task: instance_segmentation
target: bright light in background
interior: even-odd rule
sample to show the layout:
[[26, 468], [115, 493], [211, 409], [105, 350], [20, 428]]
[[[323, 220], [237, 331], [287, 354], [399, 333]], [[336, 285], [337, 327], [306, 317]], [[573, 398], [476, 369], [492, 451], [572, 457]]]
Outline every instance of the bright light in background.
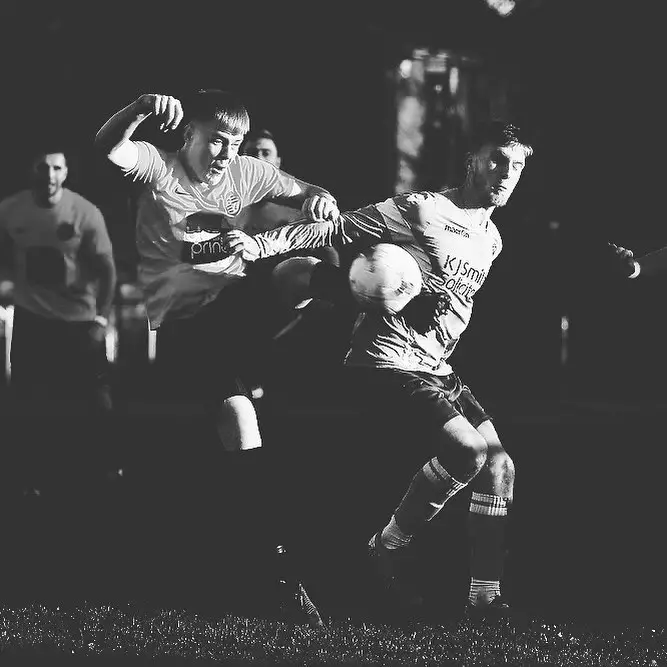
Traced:
[[486, 0], [488, 6], [501, 16], [504, 17], [509, 16], [513, 12], [516, 7], [516, 3], [515, 0]]
[[412, 60], [406, 59], [400, 63], [399, 68], [399, 73], [402, 78], [410, 78], [412, 71]]

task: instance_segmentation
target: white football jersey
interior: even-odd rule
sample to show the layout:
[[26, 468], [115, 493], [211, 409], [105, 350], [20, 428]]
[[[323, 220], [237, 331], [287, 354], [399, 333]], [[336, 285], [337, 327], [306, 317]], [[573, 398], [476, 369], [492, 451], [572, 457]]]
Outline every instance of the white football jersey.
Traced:
[[400, 194], [380, 203], [342, 214], [336, 223], [295, 223], [254, 236], [260, 245], [262, 257], [302, 248], [330, 245], [339, 246], [355, 242], [389, 242], [399, 244], [417, 260], [421, 268], [425, 290], [446, 295], [450, 306], [434, 323], [434, 328], [424, 335], [407, 326], [403, 317], [367, 312], [361, 314], [356, 323], [346, 361], [347, 365], [356, 365], [395, 368], [445, 375], [453, 372], [447, 361], [470, 320], [475, 295], [484, 282], [493, 262], [503, 247], [498, 230], [485, 209], [461, 209], [453, 203], [446, 192], [423, 192]]

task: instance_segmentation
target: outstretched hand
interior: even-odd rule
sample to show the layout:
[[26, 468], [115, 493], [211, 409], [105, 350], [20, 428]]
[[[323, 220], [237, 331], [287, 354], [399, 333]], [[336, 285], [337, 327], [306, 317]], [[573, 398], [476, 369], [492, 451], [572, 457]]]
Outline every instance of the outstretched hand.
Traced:
[[337, 220], [340, 214], [336, 201], [331, 195], [325, 194], [316, 194], [307, 198], [302, 205], [302, 212], [310, 221], [319, 222], [333, 221]]
[[613, 270], [625, 277], [632, 275], [635, 270], [635, 262], [633, 252], [630, 250], [610, 242], [608, 242], [607, 246], [612, 256]]

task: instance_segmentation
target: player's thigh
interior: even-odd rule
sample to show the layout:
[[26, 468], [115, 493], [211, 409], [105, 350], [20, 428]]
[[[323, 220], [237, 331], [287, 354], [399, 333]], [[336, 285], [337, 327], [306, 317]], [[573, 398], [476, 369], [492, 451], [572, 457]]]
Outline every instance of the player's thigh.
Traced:
[[16, 307], [10, 355], [11, 363], [11, 385], [20, 396], [25, 392], [42, 395], [53, 394], [55, 388], [67, 386], [71, 381], [71, 374], [66, 364], [71, 355], [71, 345], [62, 322], [41, 317]]
[[160, 391], [168, 387], [175, 395], [202, 403], [210, 411], [216, 412], [222, 400], [237, 395], [250, 396], [248, 379], [248, 357], [252, 353], [253, 347], [242, 318], [242, 303], [239, 292], [235, 290], [230, 294], [223, 293], [213, 302], [191, 317], [165, 322], [157, 331], [157, 377], [161, 384]]
[[485, 444], [483, 439], [457, 404], [452, 392], [457, 390], [453, 384], [435, 376], [392, 369], [372, 369], [351, 369], [350, 380], [354, 385], [354, 391], [361, 405], [365, 407], [370, 418], [379, 421], [386, 426], [390, 437], [404, 441], [421, 456], [435, 456], [446, 458], [457, 453], [466, 456], [484, 455]]

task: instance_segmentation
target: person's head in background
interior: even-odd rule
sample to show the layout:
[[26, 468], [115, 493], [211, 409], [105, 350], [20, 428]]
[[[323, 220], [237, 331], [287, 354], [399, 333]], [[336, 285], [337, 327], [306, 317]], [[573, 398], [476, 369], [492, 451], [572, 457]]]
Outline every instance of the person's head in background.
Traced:
[[241, 149], [242, 154], [254, 157], [267, 162], [279, 169], [281, 165], [281, 159], [274, 136], [269, 130], [263, 128], [258, 130], [249, 132]]
[[53, 206], [59, 202], [62, 197], [64, 184], [68, 176], [68, 167], [65, 148], [57, 142], [43, 144], [32, 152], [30, 162], [30, 170], [31, 186], [36, 202], [41, 206]]

